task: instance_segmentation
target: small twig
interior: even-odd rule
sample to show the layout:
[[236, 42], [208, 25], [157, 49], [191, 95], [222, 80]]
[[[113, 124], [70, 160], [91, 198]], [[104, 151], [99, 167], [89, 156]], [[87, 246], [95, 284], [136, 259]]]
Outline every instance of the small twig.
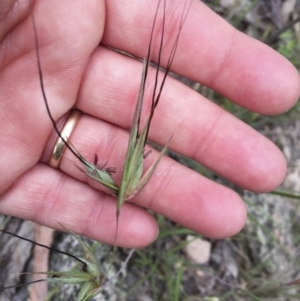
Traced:
[[101, 288], [102, 290], [110, 284], [114, 279], [118, 278], [118, 277], [120, 274], [126, 267], [133, 254], [135, 251], [135, 249], [131, 249], [126, 259], [123, 263], [121, 267], [117, 273], [113, 278], [108, 280]]
[[299, 17], [289, 22], [284, 26], [282, 28], [278, 30], [274, 33], [269, 36], [264, 42], [265, 43], [269, 45], [272, 45], [278, 38], [281, 34], [292, 27], [297, 23], [300, 21], [300, 15]]

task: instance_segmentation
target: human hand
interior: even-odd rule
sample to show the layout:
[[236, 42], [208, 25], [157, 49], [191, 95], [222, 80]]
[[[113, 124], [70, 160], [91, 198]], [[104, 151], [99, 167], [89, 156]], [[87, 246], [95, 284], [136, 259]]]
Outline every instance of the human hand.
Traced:
[[[106, 45], [126, 51], [138, 57], [145, 57], [156, 4], [148, 1], [97, 1], [32, 1], [38, 33], [45, 89], [52, 113], [60, 128], [72, 106], [85, 112], [76, 125], [69, 141], [91, 162], [96, 153], [101, 161], [117, 168], [116, 180], [120, 180], [129, 135], [127, 131], [130, 127], [140, 82], [142, 66], [139, 62], [101, 46]], [[0, 167], [0, 213], [35, 221], [49, 227], [61, 229], [59, 223], [78, 233], [108, 243], [114, 243], [116, 202], [114, 198], [102, 192], [103, 188], [89, 180], [74, 165], [79, 163], [67, 149], [57, 170], [47, 166], [57, 137], [48, 118], [39, 85], [33, 29], [30, 18], [30, 0], [22, 6], [7, 7], [18, 2], [12, 0], [0, 3], [1, 65], [0, 85], [1, 93], [0, 125], [2, 132], [0, 139], [1, 150]], [[237, 31], [200, 2], [194, 0], [183, 28], [172, 70], [212, 88], [241, 106], [263, 114], [276, 114], [286, 111], [296, 102], [300, 92], [299, 74], [289, 62], [267, 46]], [[271, 142], [221, 108], [172, 78], [168, 78], [153, 120], [149, 139], [164, 145], [178, 123], [170, 148], [201, 163], [240, 186], [259, 193], [272, 190], [282, 182], [286, 171], [286, 164], [283, 155]], [[126, 202], [122, 208], [117, 245], [133, 248], [145, 246], [155, 239], [158, 229], [154, 218], [139, 206], [153, 210], [184, 226], [209, 237], [220, 238], [235, 234], [243, 227], [246, 217], [245, 204], [235, 192], [211, 181], [166, 157], [162, 160], [148, 184], [130, 203]], [[165, 64], [173, 40], [181, 12], [167, 10], [166, 46], [163, 59]], [[157, 155], [154, 151], [145, 161], [146, 168]], [[178, 0], [178, 5], [172, 4], [172, 8], [182, 8], [183, 2]], [[148, 91], [145, 100], [146, 112], [150, 92]], [[156, 39], [154, 49], [159, 47]]]

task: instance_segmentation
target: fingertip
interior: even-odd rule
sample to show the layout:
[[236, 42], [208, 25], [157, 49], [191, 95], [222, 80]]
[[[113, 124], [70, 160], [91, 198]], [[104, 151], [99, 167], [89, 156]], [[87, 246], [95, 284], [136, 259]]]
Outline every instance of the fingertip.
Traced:
[[274, 147], [274, 151], [266, 155], [266, 161], [265, 168], [256, 170], [257, 175], [257, 179], [252, 182], [258, 184], [251, 186], [251, 191], [258, 193], [264, 193], [269, 192], [275, 189], [282, 184], [286, 176], [287, 170], [287, 163], [285, 158], [282, 152], [275, 145], [271, 145]]
[[219, 200], [217, 205], [213, 206], [207, 210], [206, 215], [207, 216], [211, 215], [211, 218], [206, 221], [202, 226], [199, 232], [203, 235], [209, 238], [216, 239], [222, 239], [230, 237], [240, 232], [243, 228], [246, 222], [247, 216], [247, 210], [244, 202], [239, 195], [235, 192], [229, 189], [224, 187], [223, 197], [222, 200]]
[[[266, 100], [269, 102], [270, 106], [265, 106], [263, 114], [274, 115], [280, 114], [286, 112], [294, 106], [298, 100], [300, 95], [300, 77], [298, 71], [292, 63], [278, 53], [275, 54], [273, 61], [273, 70], [271, 78], [271, 81], [268, 81], [269, 85], [266, 85], [266, 89], [264, 95], [266, 95]], [[268, 92], [269, 88], [273, 93]], [[267, 97], [269, 97], [270, 101], [268, 101]]]
[[261, 57], [258, 59], [257, 66], [257, 75], [256, 80], [253, 81], [253, 92], [249, 92], [248, 99], [252, 99], [249, 103], [249, 109], [267, 115], [276, 115], [284, 113], [293, 107], [299, 98], [300, 92], [300, 78], [297, 69], [293, 66], [291, 62], [277, 52], [268, 47], [264, 47], [264, 55], [260, 52]]
[[283, 181], [286, 175], [287, 169], [287, 165], [285, 157], [279, 148], [269, 140], [263, 136], [262, 136], [254, 142], [249, 144], [245, 143], [243, 150], [245, 151], [244, 163], [246, 167], [243, 171], [238, 172], [234, 175], [236, 179], [235, 183], [245, 189], [258, 193], [263, 193], [271, 191], [278, 187]]

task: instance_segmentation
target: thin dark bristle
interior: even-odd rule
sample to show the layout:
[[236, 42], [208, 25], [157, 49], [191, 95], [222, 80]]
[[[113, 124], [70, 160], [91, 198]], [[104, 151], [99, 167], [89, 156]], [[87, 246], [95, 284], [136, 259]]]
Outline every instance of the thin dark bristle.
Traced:
[[66, 146], [79, 161], [85, 165], [88, 166], [87, 164], [77, 153], [68, 143], [62, 136], [59, 130], [56, 125], [55, 121], [51, 113], [47, 99], [44, 86], [43, 80], [42, 69], [40, 59], [39, 49], [38, 36], [37, 30], [33, 13], [32, 12], [31, 17], [34, 32], [34, 36], [36, 51], [38, 69], [39, 77], [40, 84], [43, 97], [47, 112], [48, 115], [57, 134], [62, 140]]
[[0, 292], [1, 292], [8, 289], [15, 288], [28, 285], [32, 284], [46, 281], [48, 279], [39, 279], [41, 280], [37, 280], [26, 283], [20, 284], [9, 286], [2, 288], [0, 288]]
[[[151, 121], [153, 117], [154, 113], [154, 111], [158, 103], [159, 98], [155, 97], [158, 84], [158, 78], [161, 61], [162, 51], [164, 38], [165, 24], [166, 3], [166, 1], [165, 0], [163, 2], [163, 19], [159, 49], [157, 63], [155, 78], [154, 86], [152, 94], [152, 100], [150, 112], [149, 121], [149, 125], [147, 129], [145, 143], [144, 141], [144, 146], [145, 146], [149, 132], [150, 128]], [[160, 88], [160, 92], [162, 90], [164, 83], [162, 83]], [[160, 7], [161, 0], [160, 0], [158, 4], [158, 7]], [[166, 71], [164, 77], [168, 76], [167, 75], [167, 72]], [[153, 35], [153, 32], [150, 34]]]
[[[167, 65], [164, 72], [163, 78], [160, 85], [157, 95], [156, 95], [158, 83], [158, 78], [161, 60], [163, 43], [165, 26], [166, 1], [164, 0], [163, 7], [163, 20], [162, 35], [161, 37], [159, 51], [157, 63], [155, 80], [154, 87], [152, 95], [152, 103], [150, 111], [149, 124], [146, 135], [145, 144], [149, 133], [150, 126], [154, 113], [154, 111], [157, 106], [159, 102], [164, 85], [167, 77], [171, 69], [172, 65], [176, 52], [178, 44], [181, 31], [184, 23], [187, 17], [192, 2], [191, 0], [187, 8], [187, 0], [185, 1], [182, 15], [181, 16], [178, 32], [174, 43], [172, 47], [170, 55], [168, 59]], [[150, 41], [152, 41], [152, 39], [154, 24], [152, 29]], [[150, 57], [150, 53], [151, 49], [149, 48], [148, 58]], [[161, 0], [159, 0], [158, 7], [160, 6]], [[155, 16], [154, 22], [155, 24], [156, 16]]]
[[[164, 0], [163, 7], [163, 19], [161, 35], [160, 43], [159, 48], [157, 64], [155, 80], [155, 84], [154, 86], [152, 100], [151, 111], [150, 113], [152, 117], [154, 110], [156, 106], [155, 96], [158, 83], [158, 80], [159, 70], [161, 63], [161, 59], [163, 46], [165, 27], [165, 21], [166, 5], [166, 1]], [[150, 119], [151, 121], [151, 117], [150, 116]]]
[[43, 247], [49, 250], [57, 252], [68, 256], [78, 261], [84, 265], [86, 265], [86, 263], [79, 258], [73, 255], [63, 251], [50, 247], [47, 246], [36, 242], [27, 238], [23, 237], [11, 232], [5, 230], [1, 230], [0, 228], [0, 232], [11, 235], [18, 238], [31, 243], [35, 245]]
[[[148, 46], [146, 61], [146, 66], [145, 70], [144, 79], [143, 84], [142, 82], [143, 91], [145, 91], [145, 87], [147, 79], [148, 72], [151, 59], [151, 52], [153, 37], [155, 25], [158, 13], [159, 8], [160, 6], [161, 0], [159, 0], [154, 17], [150, 35], [150, 38]], [[141, 112], [138, 113], [138, 118], [137, 127], [138, 125], [137, 136], [139, 132], [140, 120], [141, 116]], [[141, 102], [140, 110], [140, 112], [142, 108], [142, 104]], [[143, 96], [142, 99], [141, 101], [143, 101]], [[164, 1], [165, 3], [165, 0]]]
[[[187, 17], [192, 1], [190, 1], [190, 3], [187, 9], [186, 8], [187, 4], [187, 0], [186, 0], [184, 4], [183, 12], [181, 16], [178, 32], [174, 43], [171, 50], [170, 56], [169, 56], [167, 64], [162, 82], [160, 86], [159, 92], [156, 98], [154, 105], [153, 112], [154, 110], [158, 104], [164, 85], [168, 74], [169, 74], [170, 71], [173, 63], [177, 48], [181, 31], [184, 23]], [[160, 66], [158, 64], [157, 73]]]

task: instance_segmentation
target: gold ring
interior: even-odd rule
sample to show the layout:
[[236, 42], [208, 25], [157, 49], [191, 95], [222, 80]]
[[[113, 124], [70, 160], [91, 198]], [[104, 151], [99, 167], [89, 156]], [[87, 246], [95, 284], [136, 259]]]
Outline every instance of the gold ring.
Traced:
[[[72, 110], [65, 123], [61, 131], [61, 135], [63, 138], [62, 140], [60, 136], [56, 141], [51, 157], [49, 164], [52, 168], [58, 169], [60, 164], [61, 159], [66, 146], [65, 141], [66, 143], [67, 142], [71, 135], [74, 129], [76, 124], [83, 113], [80, 111], [76, 109], [72, 109]], [[65, 142], [63, 141], [64, 138]]]

